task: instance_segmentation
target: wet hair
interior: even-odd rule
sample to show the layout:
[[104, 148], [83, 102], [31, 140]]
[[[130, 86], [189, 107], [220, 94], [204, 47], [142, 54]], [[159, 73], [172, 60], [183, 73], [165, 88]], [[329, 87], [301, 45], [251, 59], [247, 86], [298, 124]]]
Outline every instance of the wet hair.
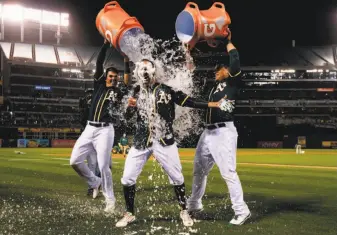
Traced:
[[223, 68], [227, 68], [228, 67], [223, 64], [218, 64], [214, 67], [214, 71], [216, 71], [217, 72]]
[[114, 67], [108, 67], [106, 70], [106, 75], [107, 75], [109, 71], [110, 73], [110, 71], [115, 73], [118, 74], [118, 70]]
[[144, 62], [148, 62], [151, 63], [154, 68], [156, 67], [153, 61], [152, 61], [148, 59], [145, 58], [140, 61]]

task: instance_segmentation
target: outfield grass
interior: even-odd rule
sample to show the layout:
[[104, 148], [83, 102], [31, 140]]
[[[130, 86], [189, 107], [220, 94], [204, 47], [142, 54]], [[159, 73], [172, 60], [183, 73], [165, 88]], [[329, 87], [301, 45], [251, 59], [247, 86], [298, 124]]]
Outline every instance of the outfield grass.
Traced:
[[[238, 150], [238, 171], [245, 193], [245, 199], [253, 214], [252, 218], [246, 225], [239, 227], [229, 226], [228, 222], [233, 214], [226, 188], [217, 168], [213, 169], [208, 180], [207, 193], [204, 200], [205, 211], [200, 215], [192, 229], [184, 228], [179, 218], [179, 213], [172, 188], [159, 166], [152, 159], [148, 162], [138, 181], [138, 188], [136, 200], [138, 222], [125, 229], [118, 229], [114, 226], [119, 216], [108, 216], [103, 213], [103, 197], [95, 200], [86, 197], [86, 185], [69, 166], [69, 157], [71, 149], [0, 149], [0, 234], [130, 234], [243, 234], [280, 235], [301, 234], [305, 235], [318, 234], [337, 234], [337, 151], [329, 150], [306, 150], [305, 155], [296, 155], [294, 150], [270, 150], [252, 149]], [[122, 212], [123, 200], [120, 180], [124, 164], [124, 158], [117, 156], [113, 158], [113, 175], [115, 192], [119, 206], [119, 211]], [[188, 194], [191, 188], [194, 149], [182, 149], [181, 156]], [[15, 154], [15, 150], [27, 153], [23, 155]]]

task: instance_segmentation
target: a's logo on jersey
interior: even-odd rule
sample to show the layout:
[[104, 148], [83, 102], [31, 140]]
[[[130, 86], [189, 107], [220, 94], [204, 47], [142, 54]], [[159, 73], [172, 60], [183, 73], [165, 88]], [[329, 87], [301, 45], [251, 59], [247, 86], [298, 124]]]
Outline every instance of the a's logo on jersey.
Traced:
[[168, 104], [170, 102], [171, 98], [171, 94], [167, 94], [163, 91], [160, 91], [159, 94], [159, 98], [157, 102], [157, 104], [159, 103], [163, 103]]
[[226, 86], [226, 83], [219, 83], [214, 93], [214, 94], [218, 92], [223, 91]]
[[117, 97], [119, 95], [112, 90], [108, 92], [110, 93], [109, 94], [105, 100], [110, 100], [114, 102], [118, 101], [117, 100]]

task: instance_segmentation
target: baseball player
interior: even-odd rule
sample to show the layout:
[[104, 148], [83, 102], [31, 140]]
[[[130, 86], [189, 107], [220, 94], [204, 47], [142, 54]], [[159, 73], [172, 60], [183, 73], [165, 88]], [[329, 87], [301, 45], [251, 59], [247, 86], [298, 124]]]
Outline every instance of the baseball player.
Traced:
[[[115, 204], [115, 198], [113, 190], [112, 175], [109, 166], [111, 159], [111, 151], [113, 146], [114, 136], [114, 129], [113, 124], [118, 122], [120, 110], [121, 100], [124, 94], [116, 87], [118, 74], [117, 68], [109, 67], [104, 71], [103, 65], [105, 58], [107, 49], [109, 48], [109, 44], [106, 40], [99, 53], [96, 64], [96, 69], [94, 77], [94, 88], [87, 124], [84, 131], [76, 142], [71, 155], [70, 164], [77, 173], [86, 180], [91, 188], [93, 188], [93, 198], [96, 198], [99, 192], [100, 185], [106, 200], [105, 212], [114, 212]], [[94, 151], [96, 151], [98, 164], [101, 175], [101, 178], [97, 177], [88, 167], [84, 162], [88, 155]], [[129, 74], [130, 70], [126, 59], [125, 66], [125, 73]]]
[[175, 104], [182, 106], [197, 108], [218, 107], [220, 103], [198, 101], [188, 96], [180, 91], [174, 91], [168, 86], [156, 82], [156, 66], [152, 61], [145, 59], [136, 64], [134, 74], [140, 83], [134, 91], [133, 98], [129, 98], [129, 105], [135, 107], [129, 107], [126, 114], [127, 118], [131, 117], [133, 113], [137, 112], [137, 125], [135, 134], [133, 144], [127, 156], [125, 164], [123, 176], [121, 180], [123, 187], [126, 206], [126, 212], [124, 216], [116, 225], [118, 227], [124, 227], [135, 220], [134, 209], [135, 188], [136, 181], [149, 157], [152, 153], [156, 159], [168, 175], [170, 183], [174, 186], [174, 190], [181, 210], [180, 217], [182, 219], [184, 226], [193, 226], [193, 221], [186, 209], [185, 187], [183, 174], [178, 151], [174, 138], [172, 125], [175, 117]]
[[205, 129], [199, 140], [194, 161], [192, 194], [188, 201], [188, 211], [192, 213], [203, 209], [202, 198], [205, 192], [207, 176], [215, 163], [219, 167], [220, 173], [227, 185], [235, 215], [229, 223], [235, 225], [242, 225], [251, 215], [250, 211], [244, 201], [242, 187], [236, 169], [236, 155], [238, 134], [233, 122], [234, 118], [233, 114], [235, 107], [235, 101], [237, 97], [237, 87], [240, 77], [240, 65], [239, 54], [237, 50], [231, 42], [231, 33], [225, 41], [230, 60], [229, 68], [223, 65], [217, 65], [215, 69], [215, 83], [209, 95], [209, 101], [214, 102], [218, 101], [223, 97], [227, 98], [221, 103], [221, 109], [207, 108]]
[[126, 150], [129, 146], [128, 143], [128, 139], [126, 138], [126, 134], [124, 133], [122, 138], [120, 140], [118, 144], [120, 149], [124, 152], [123, 153], [124, 159], [126, 155]]

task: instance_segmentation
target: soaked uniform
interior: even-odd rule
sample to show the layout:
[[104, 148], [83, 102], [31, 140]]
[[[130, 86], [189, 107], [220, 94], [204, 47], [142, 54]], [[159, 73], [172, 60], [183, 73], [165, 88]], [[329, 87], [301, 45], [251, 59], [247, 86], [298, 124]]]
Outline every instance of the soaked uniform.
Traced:
[[177, 146], [175, 142], [172, 125], [175, 118], [175, 105], [196, 108], [207, 108], [209, 103], [196, 100], [179, 91], [175, 91], [170, 87], [163, 84], [156, 83], [147, 90], [136, 87], [137, 107], [129, 107], [127, 111], [127, 118], [130, 118], [136, 111], [137, 115], [137, 122], [134, 137], [133, 145], [128, 154], [125, 165], [122, 181], [123, 186], [130, 186], [135, 185], [138, 177], [151, 154], [153, 155], [169, 176], [170, 183], [174, 185], [180, 185], [184, 183], [184, 179]]
[[[109, 166], [111, 161], [111, 152], [114, 140], [114, 124], [119, 122], [119, 118], [121, 111], [121, 101], [124, 94], [118, 87], [106, 87], [106, 75], [104, 72], [103, 65], [109, 44], [104, 44], [101, 49], [96, 62], [96, 71], [94, 77], [94, 87], [91, 104], [88, 117], [87, 124], [84, 131], [76, 142], [71, 155], [70, 163], [77, 173], [86, 180], [91, 188], [96, 188], [101, 184], [103, 193], [107, 201], [115, 202], [115, 197], [114, 197], [111, 171]], [[101, 178], [95, 176], [84, 162], [87, 156], [96, 150], [98, 164], [101, 174]]]
[[202, 198], [205, 192], [207, 180], [207, 176], [215, 163], [218, 167], [220, 172], [228, 187], [233, 209], [236, 215], [248, 214], [249, 210], [243, 198], [243, 192], [239, 177], [236, 171], [236, 155], [238, 134], [233, 122], [234, 120], [235, 102], [238, 92], [238, 85], [241, 71], [238, 51], [234, 49], [229, 51], [230, 61], [229, 69], [230, 77], [220, 82], [215, 83], [209, 94], [209, 102], [215, 102], [220, 101], [223, 97], [227, 97], [225, 101], [224, 109], [208, 108], [206, 113], [205, 122], [205, 128], [199, 140], [194, 161], [194, 166], [192, 194], [188, 202], [190, 210], [197, 209], [202, 207]]

